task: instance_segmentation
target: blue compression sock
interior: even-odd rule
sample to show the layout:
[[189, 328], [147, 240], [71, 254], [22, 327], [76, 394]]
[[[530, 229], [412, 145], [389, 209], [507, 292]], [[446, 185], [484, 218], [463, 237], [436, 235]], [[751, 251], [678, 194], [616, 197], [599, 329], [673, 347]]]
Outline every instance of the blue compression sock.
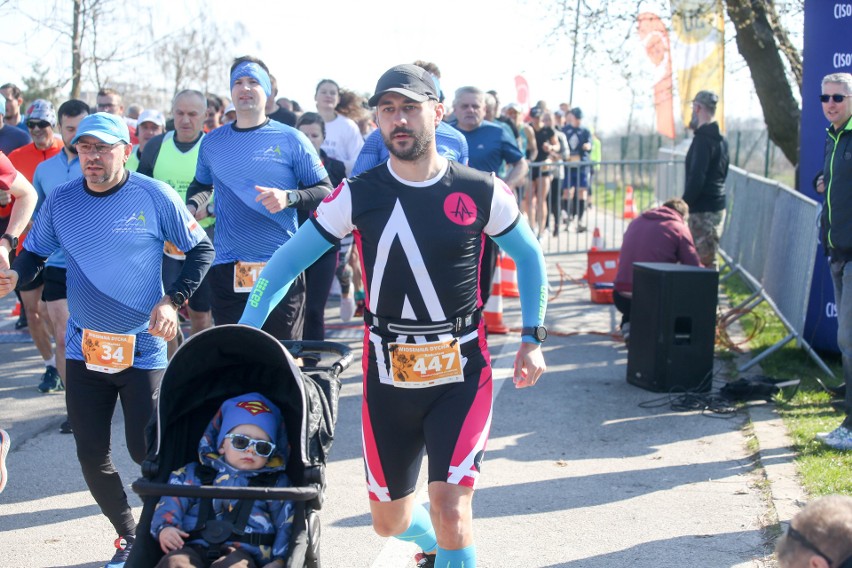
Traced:
[[436, 534], [432, 525], [431, 518], [429, 513], [423, 505], [415, 505], [410, 526], [405, 532], [395, 536], [398, 539], [407, 542], [412, 542], [418, 545], [422, 551], [429, 553], [433, 552], [437, 546]]
[[435, 563], [435, 568], [475, 568], [476, 564], [476, 549], [474, 544], [459, 550], [446, 550], [439, 547]]

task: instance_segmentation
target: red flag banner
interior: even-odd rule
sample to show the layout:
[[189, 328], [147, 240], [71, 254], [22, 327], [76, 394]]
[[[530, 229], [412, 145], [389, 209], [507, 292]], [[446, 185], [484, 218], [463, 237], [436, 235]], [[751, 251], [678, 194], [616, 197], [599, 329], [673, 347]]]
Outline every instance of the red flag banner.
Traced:
[[526, 79], [523, 76], [519, 75], [515, 77], [516, 95], [516, 100], [522, 108], [525, 117], [530, 108], [529, 90], [529, 86]]
[[671, 139], [675, 139], [675, 131], [673, 109], [673, 82], [671, 52], [668, 31], [662, 21], [656, 14], [645, 12], [638, 16], [638, 34], [647, 54], [654, 66], [654, 101], [656, 116], [656, 128], [657, 132]]

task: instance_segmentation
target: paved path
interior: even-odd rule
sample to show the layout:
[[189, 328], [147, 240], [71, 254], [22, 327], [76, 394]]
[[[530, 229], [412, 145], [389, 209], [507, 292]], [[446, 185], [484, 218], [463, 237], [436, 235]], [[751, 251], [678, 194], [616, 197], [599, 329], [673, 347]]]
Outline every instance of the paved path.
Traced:
[[[520, 567], [741, 567], [770, 566], [766, 559], [771, 550], [761, 529], [777, 516], [773, 499], [760, 489], [762, 473], [742, 431], [748, 420], [746, 412], [724, 418], [671, 410], [667, 404], [646, 404], [661, 397], [625, 383], [627, 349], [610, 335], [616, 321], [613, 306], [591, 304], [588, 289], [575, 282], [585, 271], [585, 255], [548, 256], [554, 298], [547, 316], [552, 335], [546, 344], [547, 374], [534, 389], [516, 390], [508, 378], [519, 335], [491, 336], [497, 383], [493, 426], [481, 480], [474, 503], [479, 566], [487, 568]], [[10, 431], [14, 445], [8, 459], [9, 485], [0, 498], [0, 566], [24, 567], [66, 566], [96, 568], [111, 556], [111, 530], [86, 490], [76, 459], [72, 437], [57, 432], [64, 415], [63, 395], [42, 395], [35, 390], [40, 363], [31, 343], [0, 343], [0, 425]], [[357, 362], [344, 374], [336, 439], [329, 464], [327, 500], [321, 515], [323, 523], [322, 551], [325, 568], [411, 568], [413, 547], [375, 536], [371, 530], [361, 461], [359, 420], [361, 388]], [[796, 512], [796, 487], [781, 427], [768, 407], [755, 421], [777, 435], [763, 463], [782, 468], [790, 486], [774, 498], [783, 503], [782, 519]], [[114, 426], [114, 455], [127, 485], [139, 474], [126, 452], [120, 411]], [[361, 349], [357, 327], [340, 324], [334, 301], [326, 311], [336, 339]], [[506, 300], [504, 317], [511, 326], [519, 326], [518, 300]], [[9, 299], [0, 304], [0, 313], [7, 314]]]

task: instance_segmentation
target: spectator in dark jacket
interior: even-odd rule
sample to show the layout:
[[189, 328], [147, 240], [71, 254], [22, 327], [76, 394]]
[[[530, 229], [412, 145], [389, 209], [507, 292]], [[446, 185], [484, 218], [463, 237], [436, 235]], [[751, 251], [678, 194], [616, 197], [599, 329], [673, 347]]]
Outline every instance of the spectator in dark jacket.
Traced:
[[624, 336], [628, 337], [633, 284], [633, 265], [637, 262], [651, 262], [680, 263], [699, 267], [700, 261], [685, 220], [689, 217], [689, 208], [684, 200], [676, 198], [665, 202], [663, 206], [645, 211], [642, 215], [630, 223], [624, 235], [619, 257], [618, 268], [614, 284], [613, 298], [615, 306], [622, 314], [621, 330]]
[[686, 157], [685, 170], [686, 178], [683, 199], [690, 208], [689, 226], [697, 250], [703, 266], [716, 269], [716, 257], [725, 217], [726, 199], [724, 186], [728, 171], [729, 163], [728, 142], [721, 134], [718, 123], [714, 120], [718, 96], [710, 91], [700, 91], [693, 100], [692, 117], [689, 126], [694, 131], [695, 135]]
[[817, 438], [830, 447], [841, 450], [852, 450], [852, 393], [849, 389], [849, 383], [852, 376], [852, 159], [852, 73], [834, 73], [823, 78], [821, 99], [824, 115], [831, 124], [827, 131], [823, 172], [816, 179], [816, 190], [826, 196], [821, 219], [822, 240], [828, 254], [835, 295], [838, 329], [837, 341], [842, 357], [842, 364], [845, 383], [845, 406], [846, 418], [840, 426], [831, 432], [817, 434]]

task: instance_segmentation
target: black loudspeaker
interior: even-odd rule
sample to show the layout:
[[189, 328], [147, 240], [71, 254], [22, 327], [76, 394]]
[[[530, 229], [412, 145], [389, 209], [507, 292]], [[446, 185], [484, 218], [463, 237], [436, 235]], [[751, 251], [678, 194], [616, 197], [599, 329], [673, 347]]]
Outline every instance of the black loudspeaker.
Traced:
[[718, 271], [685, 265], [662, 263], [635, 263], [633, 274], [633, 293], [631, 310], [627, 373], [627, 382], [653, 392], [708, 392], [712, 386], [712, 381], [718, 283]]

